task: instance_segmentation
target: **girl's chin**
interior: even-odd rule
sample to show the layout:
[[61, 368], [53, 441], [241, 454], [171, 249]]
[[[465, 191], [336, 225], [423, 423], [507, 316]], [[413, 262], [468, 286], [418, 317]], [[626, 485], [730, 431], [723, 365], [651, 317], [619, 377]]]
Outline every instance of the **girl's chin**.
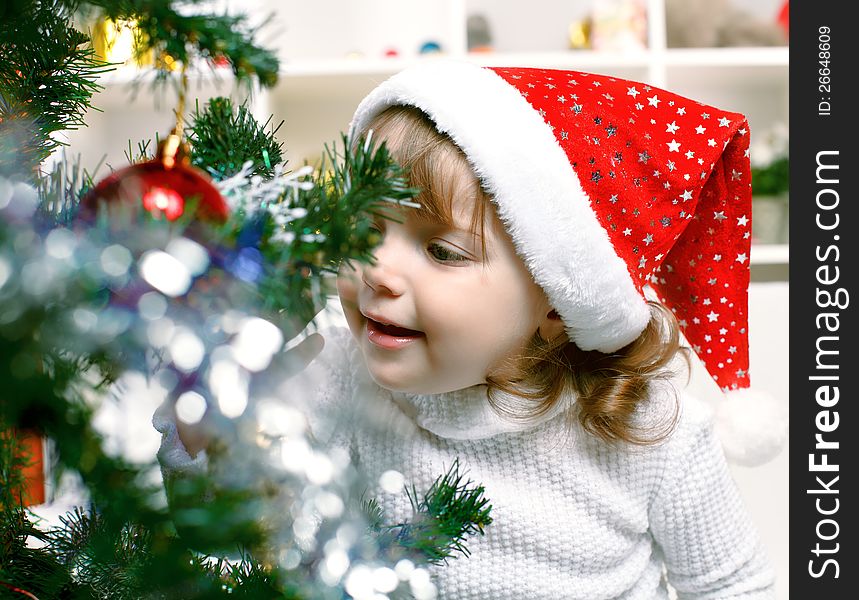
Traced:
[[375, 377], [373, 377], [374, 382], [380, 387], [392, 393], [399, 394], [422, 395], [424, 394], [422, 392], [413, 390], [410, 386], [406, 386], [399, 384], [391, 384], [385, 381]]
[[485, 385], [485, 381], [462, 385], [446, 379], [442, 376], [423, 377], [420, 381], [411, 373], [405, 375], [392, 373], [382, 368], [374, 368], [368, 365], [371, 377], [376, 384], [390, 392], [414, 395], [434, 395], [447, 393], [479, 385]]
[[421, 394], [432, 393], [423, 391], [424, 387], [412, 376], [405, 376], [402, 374], [391, 373], [389, 369], [381, 368], [374, 368], [372, 364], [368, 364], [368, 369], [371, 377], [376, 384], [385, 389], [394, 393]]
[[[401, 393], [420, 394], [422, 386], [420, 381], [415, 376], [415, 371], [406, 365], [393, 365], [389, 363], [381, 363], [373, 356], [374, 350], [372, 347], [368, 349], [370, 356], [366, 350], [362, 352], [367, 369], [372, 379], [378, 386], [395, 393]], [[365, 341], [368, 346], [372, 345]]]

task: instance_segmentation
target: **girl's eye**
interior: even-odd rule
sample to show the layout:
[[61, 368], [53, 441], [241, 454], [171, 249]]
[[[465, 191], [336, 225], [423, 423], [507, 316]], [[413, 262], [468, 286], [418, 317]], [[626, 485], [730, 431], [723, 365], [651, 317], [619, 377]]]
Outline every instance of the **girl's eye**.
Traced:
[[447, 246], [432, 241], [427, 248], [428, 253], [436, 260], [443, 263], [461, 263], [471, 260], [466, 256], [453, 250]]

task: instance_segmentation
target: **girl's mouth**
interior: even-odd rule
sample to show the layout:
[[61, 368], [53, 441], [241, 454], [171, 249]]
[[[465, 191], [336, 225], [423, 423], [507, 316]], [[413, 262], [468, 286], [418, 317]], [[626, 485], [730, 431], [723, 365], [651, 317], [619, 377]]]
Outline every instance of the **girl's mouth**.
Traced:
[[387, 349], [398, 349], [426, 336], [423, 332], [402, 327], [383, 323], [367, 318], [366, 325], [366, 329], [368, 340], [375, 345]]

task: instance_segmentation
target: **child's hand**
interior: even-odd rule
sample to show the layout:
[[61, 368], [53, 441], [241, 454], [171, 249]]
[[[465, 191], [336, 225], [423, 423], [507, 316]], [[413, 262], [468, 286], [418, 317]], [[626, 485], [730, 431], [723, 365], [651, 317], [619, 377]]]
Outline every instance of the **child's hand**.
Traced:
[[283, 354], [281, 359], [278, 363], [279, 368], [284, 369], [285, 377], [290, 377], [304, 370], [321, 352], [324, 347], [324, 337], [318, 333], [312, 333], [293, 348]]
[[[324, 347], [324, 337], [318, 333], [313, 333], [308, 336], [297, 345], [275, 359], [276, 364], [271, 365], [285, 378], [291, 377], [302, 371], [317, 357]], [[186, 423], [177, 417], [174, 405], [173, 418], [176, 423], [178, 434], [185, 448], [190, 456], [195, 457], [200, 451], [208, 448], [216, 436], [216, 427], [213, 422], [213, 409], [210, 405], [201, 420], [193, 424]]]

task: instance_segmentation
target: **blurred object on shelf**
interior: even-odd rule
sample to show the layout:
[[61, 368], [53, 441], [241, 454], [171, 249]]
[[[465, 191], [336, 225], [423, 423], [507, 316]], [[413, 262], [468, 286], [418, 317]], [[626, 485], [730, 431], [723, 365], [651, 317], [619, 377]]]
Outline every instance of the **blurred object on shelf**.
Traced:
[[752, 180], [753, 194], [772, 195], [787, 193], [789, 189], [789, 128], [784, 122], [778, 122], [768, 130], [759, 135], [755, 136], [750, 147], [750, 159], [752, 171]]
[[783, 29], [775, 20], [767, 20], [735, 5], [733, 0], [665, 0], [667, 47], [726, 47], [749, 46], [778, 46], [787, 44], [787, 38]]
[[225, 55], [220, 55], [209, 59], [209, 63], [213, 66], [217, 68], [227, 68], [231, 66], [229, 59]]
[[[43, 504], [46, 500], [44, 442], [43, 438], [33, 431], [15, 430], [6, 430], [0, 429], [0, 437], [4, 443], [11, 442], [11, 450], [16, 461], [12, 464], [21, 463], [20, 480], [13, 477], [11, 490], [13, 498], [23, 506], [31, 506]], [[5, 447], [3, 451], [9, 451]], [[3, 481], [4, 485], [9, 482]], [[18, 487], [19, 483], [22, 487]]]
[[587, 49], [591, 48], [591, 30], [592, 26], [590, 17], [584, 19], [576, 20], [571, 22], [568, 29], [568, 46], [570, 50]]
[[590, 45], [594, 50], [611, 51], [633, 51], [647, 48], [647, 14], [644, 0], [593, 0], [591, 11]]
[[151, 51], [141, 54], [136, 51], [136, 39], [141, 33], [137, 30], [135, 21], [116, 21], [106, 18], [100, 18], [94, 25], [92, 29], [92, 43], [96, 57], [106, 62], [122, 64], [132, 64], [136, 66], [149, 66], [153, 64], [153, 59]]
[[789, 133], [787, 125], [783, 123], [778, 123], [754, 140], [750, 148], [750, 155], [752, 174], [753, 206], [752, 228], [753, 242], [782, 244], [789, 242]]
[[362, 59], [364, 58], [364, 54], [362, 52], [358, 51], [351, 51], [347, 53], [346, 53], [344, 57], [349, 60], [353, 60]]
[[24, 470], [25, 484], [22, 501], [26, 505], [38, 505], [44, 503], [46, 499], [45, 488], [45, 467], [44, 438], [33, 432], [29, 432], [22, 435], [22, 444], [26, 447], [31, 459], [29, 464]]
[[175, 59], [172, 55], [165, 51], [162, 51], [157, 57], [154, 62], [155, 67], [159, 70], [164, 71], [168, 71], [172, 72], [181, 69], [181, 63]]
[[784, 31], [785, 39], [789, 39], [789, 1], [785, 0], [782, 5], [780, 9], [777, 17], [777, 21]]
[[441, 45], [437, 41], [429, 40], [422, 44], [419, 49], [419, 54], [430, 54], [441, 53], [442, 49]]
[[786, 192], [785, 194], [776, 196], [761, 195], [753, 196], [752, 209], [752, 244], [789, 244], [789, 198]]
[[476, 13], [468, 16], [466, 25], [467, 29], [467, 48], [469, 52], [493, 52], [491, 28], [487, 18], [484, 14]]
[[387, 57], [395, 57], [399, 56], [399, 52], [396, 48], [390, 47], [384, 51], [384, 56]]

